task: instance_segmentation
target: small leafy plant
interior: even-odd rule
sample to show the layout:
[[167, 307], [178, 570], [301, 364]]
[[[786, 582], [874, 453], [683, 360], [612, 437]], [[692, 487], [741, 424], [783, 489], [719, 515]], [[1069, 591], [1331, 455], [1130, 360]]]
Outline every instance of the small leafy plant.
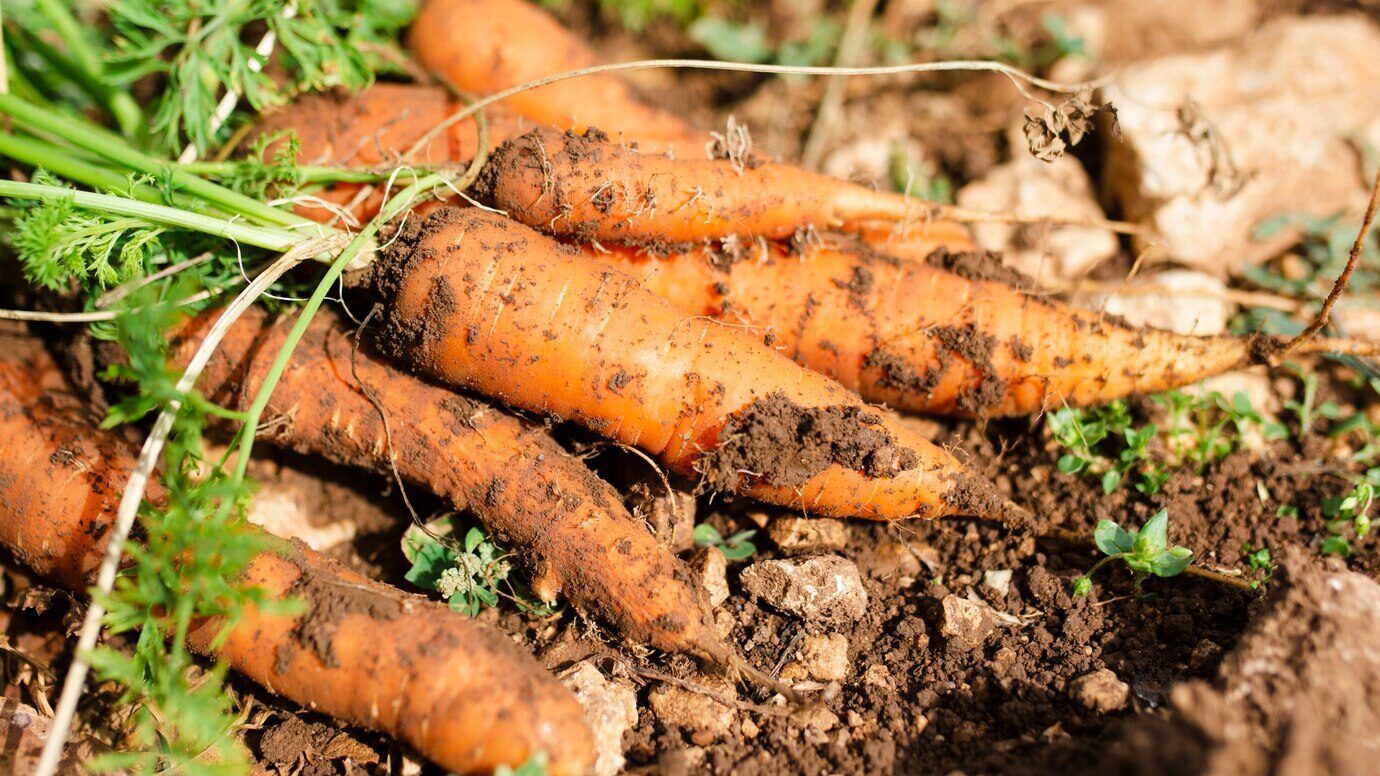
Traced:
[[1173, 471], [1191, 464], [1199, 470], [1237, 450], [1244, 435], [1257, 428], [1266, 439], [1284, 438], [1289, 432], [1283, 425], [1265, 418], [1241, 391], [1228, 399], [1216, 391], [1199, 394], [1175, 390], [1151, 398], [1162, 410], [1162, 424], [1150, 423], [1138, 427], [1127, 402], [1121, 399], [1099, 407], [1076, 409], [1066, 407], [1047, 415], [1046, 426], [1055, 442], [1067, 451], [1058, 459], [1057, 468], [1065, 474], [1099, 477], [1105, 493], [1112, 493], [1129, 479], [1137, 491], [1150, 496], [1160, 493]]
[[411, 526], [404, 535], [402, 545], [404, 555], [412, 566], [404, 577], [415, 586], [438, 592], [453, 610], [474, 617], [484, 608], [497, 606], [503, 596], [514, 601], [520, 610], [543, 616], [551, 613], [551, 608], [537, 600], [512, 578], [513, 567], [506, 553], [478, 526], [470, 526], [459, 541], [456, 537], [457, 528], [453, 517], [448, 515], [429, 522], [424, 526]]
[[1348, 558], [1353, 552], [1352, 542], [1347, 536], [1348, 531], [1357, 539], [1366, 537], [1371, 529], [1370, 511], [1375, 501], [1377, 488], [1380, 484], [1380, 467], [1372, 467], [1358, 478], [1350, 491], [1340, 495], [1323, 499], [1322, 510], [1330, 536], [1324, 540], [1321, 550], [1324, 554], [1333, 554]]
[[756, 534], [757, 530], [746, 530], [738, 532], [726, 537], [714, 526], [707, 523], [702, 523], [695, 526], [692, 536], [697, 547], [718, 547], [727, 559], [731, 561], [743, 560], [755, 554], [757, 549], [755, 545], [750, 541]]
[[1094, 537], [1098, 549], [1106, 555], [1084, 574], [1074, 579], [1072, 585], [1074, 595], [1085, 596], [1092, 590], [1092, 575], [1104, 565], [1117, 561], [1123, 562], [1133, 573], [1137, 591], [1148, 576], [1172, 577], [1183, 573], [1192, 562], [1193, 552], [1184, 546], [1168, 546], [1168, 510], [1162, 509], [1156, 513], [1139, 529], [1127, 530], [1111, 520], [1101, 520], [1096, 527]]

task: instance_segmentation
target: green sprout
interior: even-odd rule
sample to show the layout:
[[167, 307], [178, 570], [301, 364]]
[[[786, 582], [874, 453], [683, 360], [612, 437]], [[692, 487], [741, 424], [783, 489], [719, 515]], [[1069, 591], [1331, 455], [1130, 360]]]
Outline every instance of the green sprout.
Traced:
[[1120, 560], [1130, 569], [1134, 576], [1137, 591], [1148, 576], [1167, 577], [1179, 576], [1192, 563], [1193, 552], [1184, 546], [1168, 546], [1168, 509], [1162, 509], [1150, 518], [1142, 528], [1127, 530], [1111, 520], [1101, 520], [1096, 527], [1094, 537], [1096, 546], [1107, 556], [1100, 560], [1086, 573], [1074, 579], [1072, 585], [1074, 596], [1086, 596], [1092, 589], [1092, 575], [1104, 565]]
[[422, 526], [414, 525], [405, 532], [402, 543], [403, 555], [412, 565], [404, 577], [415, 586], [439, 593], [452, 610], [474, 617], [484, 608], [497, 606], [503, 596], [513, 600], [520, 610], [544, 616], [552, 612], [549, 607], [537, 600], [511, 578], [513, 570], [508, 554], [477, 526], [468, 527], [462, 541], [455, 538], [457, 527], [451, 516], [443, 516]]
[[1351, 540], [1345, 535], [1349, 530], [1357, 539], [1366, 537], [1371, 529], [1370, 511], [1375, 501], [1377, 487], [1380, 487], [1380, 467], [1374, 467], [1358, 478], [1349, 492], [1324, 499], [1322, 503], [1322, 512], [1326, 520], [1326, 525], [1331, 535], [1323, 541], [1321, 553], [1349, 557], [1353, 552]]
[[726, 537], [715, 527], [707, 523], [702, 523], [695, 526], [692, 536], [696, 545], [700, 547], [718, 547], [727, 559], [731, 561], [743, 560], [755, 554], [757, 547], [749, 540], [758, 532], [754, 530], [746, 530], [738, 532]]

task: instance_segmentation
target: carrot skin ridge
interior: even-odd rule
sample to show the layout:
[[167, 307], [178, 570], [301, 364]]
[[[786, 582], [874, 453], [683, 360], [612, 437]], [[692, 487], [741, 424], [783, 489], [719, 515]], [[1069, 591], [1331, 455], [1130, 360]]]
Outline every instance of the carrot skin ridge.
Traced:
[[[310, 606], [306, 615], [267, 614], [250, 605], [214, 656], [271, 691], [345, 721], [383, 731], [408, 743], [443, 767], [459, 773], [488, 773], [501, 764], [517, 766], [539, 751], [548, 752], [553, 772], [581, 774], [592, 764], [592, 741], [581, 707], [565, 689], [507, 637], [418, 596], [410, 596], [356, 574], [304, 546], [277, 542], [279, 550], [261, 553], [248, 567], [245, 577], [275, 599], [295, 594]], [[80, 402], [60, 388], [55, 364], [44, 355], [21, 361], [8, 355], [0, 360], [0, 435], [9, 454], [0, 459], [0, 542], [27, 566], [76, 592], [85, 589], [99, 564], [121, 486], [135, 462], [125, 441], [86, 422]], [[221, 629], [215, 618], [194, 622], [188, 644], [202, 653]], [[162, 495], [151, 488], [151, 501]]]
[[[469, 509], [533, 570], [533, 589], [545, 600], [553, 600], [559, 590], [581, 612], [606, 623], [628, 639], [670, 651], [687, 652], [725, 667], [733, 653], [717, 636], [704, 595], [690, 579], [687, 568], [628, 512], [617, 492], [569, 454], [543, 430], [485, 402], [407, 374], [388, 364], [367, 343], [358, 347], [328, 314], [312, 323], [266, 410], [268, 442], [302, 453], [388, 475], [396, 465], [399, 476], [447, 498], [457, 510]], [[256, 393], [286, 335], [288, 326], [255, 308], [233, 327], [202, 375], [207, 396], [226, 407], [241, 407]], [[216, 315], [211, 311], [182, 327], [174, 357], [188, 357]], [[387, 428], [379, 412], [380, 406], [389, 419]], [[378, 406], [363, 393], [362, 381]]]

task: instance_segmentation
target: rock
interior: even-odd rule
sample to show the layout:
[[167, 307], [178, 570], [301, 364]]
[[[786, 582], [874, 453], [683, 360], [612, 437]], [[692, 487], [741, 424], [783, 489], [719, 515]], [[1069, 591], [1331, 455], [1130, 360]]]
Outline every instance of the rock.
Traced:
[[948, 595], [941, 602], [943, 617], [940, 632], [953, 644], [961, 648], [970, 650], [979, 648], [998, 623], [990, 608], [982, 604], [954, 595]]
[[1275, 416], [1282, 410], [1281, 399], [1275, 388], [1269, 373], [1252, 371], [1238, 371], [1216, 376], [1205, 380], [1197, 386], [1187, 387], [1183, 390], [1190, 392], [1194, 391], [1217, 392], [1230, 400], [1236, 393], [1244, 393], [1250, 401], [1253, 408], [1267, 416]]
[[1272, 21], [1231, 44], [1200, 53], [1179, 54], [1125, 67], [1102, 91], [1101, 98], [1116, 105], [1123, 139], [1109, 143], [1105, 171], [1109, 191], [1129, 219], [1150, 226], [1158, 234], [1153, 240], [1176, 261], [1222, 276], [1278, 253], [1297, 237], [1284, 230], [1270, 239], [1252, 240], [1252, 230], [1267, 218], [1284, 213], [1327, 215], [1363, 207], [1370, 181], [1363, 178], [1354, 138], [1374, 123], [1380, 107], [1380, 26], [1359, 16], [1285, 16]]
[[809, 679], [824, 682], [845, 680], [851, 671], [851, 664], [848, 653], [848, 640], [846, 636], [837, 633], [824, 635], [807, 635], [803, 638], [796, 660], [786, 665], [782, 671], [782, 677], [794, 681]]
[[784, 516], [772, 520], [767, 529], [768, 538], [780, 549], [788, 555], [816, 554], [842, 550], [847, 546], [850, 536], [850, 529], [844, 521], [830, 518], [808, 518]]
[[691, 557], [688, 564], [696, 581], [706, 593], [711, 607], [717, 607], [729, 598], [730, 592], [726, 576], [727, 568], [727, 561], [722, 551], [716, 547], [704, 547], [696, 551]]
[[1113, 294], [1093, 296], [1085, 302], [1079, 301], [1084, 306], [1121, 316], [1137, 326], [1147, 325], [1184, 334], [1207, 336], [1225, 333], [1237, 306], [1226, 298], [1228, 288], [1219, 278], [1195, 270], [1171, 270], [1149, 276], [1137, 277]]
[[636, 691], [628, 684], [611, 680], [605, 677], [592, 662], [586, 661], [577, 664], [563, 673], [561, 679], [584, 709], [594, 739], [596, 759], [592, 773], [596, 776], [612, 776], [622, 771], [625, 762], [622, 745], [623, 734], [636, 725], [638, 717]]
[[[648, 694], [649, 706], [662, 724], [679, 728], [702, 734], [712, 739], [725, 735], [736, 724], [736, 710], [705, 694], [670, 685], [659, 685]], [[733, 694], [733, 687], [725, 683], [712, 688]]]
[[791, 718], [802, 727], [823, 732], [831, 731], [841, 723], [839, 717], [833, 712], [821, 705], [808, 705], [794, 713]]
[[[0, 750], [0, 765], [5, 773], [20, 774], [36, 772], [39, 758], [52, 729], [52, 719], [31, 706], [6, 698], [0, 706], [0, 734], [3, 738], [3, 746]], [[89, 772], [85, 766], [93, 757], [110, 753], [108, 745], [87, 736], [75, 733], [69, 737], [56, 771], [63, 776], [76, 776]]]
[[760, 561], [744, 569], [740, 579], [745, 590], [781, 611], [808, 621], [831, 620], [849, 622], [859, 620], [866, 611], [868, 598], [855, 563], [836, 556], [823, 555], [794, 559]]
[[[993, 167], [985, 176], [964, 186], [957, 194], [956, 201], [962, 207], [983, 211], [1078, 220], [1104, 220], [1106, 216], [1095, 200], [1091, 183], [1081, 165], [1070, 156], [1061, 157], [1050, 163], [1040, 161], [1022, 151], [1011, 161]], [[1119, 251], [1116, 235], [1103, 228], [1034, 224], [985, 223], [974, 225], [974, 234], [978, 242], [987, 249], [1002, 252], [1005, 264], [1042, 282], [1080, 277]], [[1012, 140], [1023, 149], [1025, 140]]]
[[893, 684], [892, 674], [889, 668], [885, 665], [881, 663], [874, 663], [867, 668], [863, 675], [862, 679], [863, 685], [876, 687], [883, 690], [889, 690], [893, 688]]
[[1076, 678], [1069, 685], [1070, 695], [1077, 703], [1094, 712], [1109, 713], [1124, 709], [1129, 702], [1130, 688], [1128, 684], [1121, 681], [1113, 671], [1104, 668]]
[[988, 570], [983, 573], [983, 585], [993, 591], [1000, 596], [1004, 596], [1008, 594], [1013, 576], [1013, 569], [1003, 569], [1001, 570]]

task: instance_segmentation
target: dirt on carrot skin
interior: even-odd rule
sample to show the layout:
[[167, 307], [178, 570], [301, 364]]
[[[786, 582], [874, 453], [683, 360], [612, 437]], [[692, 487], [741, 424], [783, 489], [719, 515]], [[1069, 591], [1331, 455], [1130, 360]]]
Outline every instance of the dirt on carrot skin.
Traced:
[[1037, 287], [1033, 279], [1015, 269], [1004, 264], [1000, 253], [989, 251], [954, 251], [941, 246], [928, 254], [925, 260], [928, 265], [950, 272], [970, 280], [987, 280], [999, 282], [1023, 290], [1032, 290]]
[[872, 477], [886, 477], [915, 468], [919, 461], [914, 451], [898, 446], [894, 438], [881, 427], [881, 417], [863, 407], [851, 406], [823, 407], [803, 407], [796, 404], [779, 391], [754, 402], [733, 416], [720, 432], [720, 444], [696, 463], [706, 483], [717, 490], [731, 491], [739, 487], [743, 477], [755, 477], [772, 486], [800, 486], [833, 464], [861, 471]]

